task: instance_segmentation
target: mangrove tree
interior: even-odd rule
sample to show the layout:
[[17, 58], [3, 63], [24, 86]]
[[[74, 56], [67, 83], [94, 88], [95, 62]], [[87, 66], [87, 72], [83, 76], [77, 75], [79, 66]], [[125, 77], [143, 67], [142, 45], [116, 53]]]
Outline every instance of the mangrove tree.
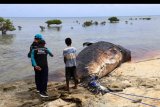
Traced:
[[1, 17], [0, 18], [0, 30], [2, 33], [2, 35], [6, 34], [7, 31], [13, 31], [17, 29], [13, 26], [13, 23], [9, 20], [11, 19], [5, 19]]

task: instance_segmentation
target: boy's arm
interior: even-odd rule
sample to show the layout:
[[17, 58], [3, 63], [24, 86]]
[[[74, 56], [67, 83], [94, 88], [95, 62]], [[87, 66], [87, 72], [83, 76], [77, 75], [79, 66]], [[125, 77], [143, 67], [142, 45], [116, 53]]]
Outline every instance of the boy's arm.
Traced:
[[28, 53], [28, 58], [31, 58], [31, 54], [32, 48], [32, 43], [30, 46], [30, 49]]
[[66, 65], [66, 61], [65, 52], [63, 49], [63, 52], [64, 62]]
[[48, 54], [52, 57], [54, 56], [48, 48], [47, 49]]
[[64, 57], [64, 62], [66, 65], [66, 57]]
[[74, 50], [75, 53], [76, 58], [77, 56], [77, 49], [75, 47], [75, 52]]
[[36, 69], [40, 71], [41, 71], [41, 67], [37, 66], [34, 56], [34, 48], [31, 53], [31, 58], [32, 66]]
[[31, 62], [33, 67], [37, 66], [34, 56], [34, 48], [31, 52]]

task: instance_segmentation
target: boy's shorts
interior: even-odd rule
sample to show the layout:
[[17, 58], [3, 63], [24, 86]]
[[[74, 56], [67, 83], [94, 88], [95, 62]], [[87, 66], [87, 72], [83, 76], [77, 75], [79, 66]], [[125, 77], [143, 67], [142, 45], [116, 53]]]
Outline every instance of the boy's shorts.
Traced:
[[72, 66], [74, 67], [65, 67], [65, 72], [66, 80], [74, 79], [76, 82], [77, 80], [76, 67], [77, 66]]

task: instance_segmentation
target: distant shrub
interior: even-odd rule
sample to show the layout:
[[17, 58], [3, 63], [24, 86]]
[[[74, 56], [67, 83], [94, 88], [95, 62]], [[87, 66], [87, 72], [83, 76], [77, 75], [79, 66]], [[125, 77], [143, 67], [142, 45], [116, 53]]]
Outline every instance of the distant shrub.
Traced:
[[43, 30], [44, 32], [45, 27], [43, 26], [39, 26], [42, 32]]
[[2, 36], [4, 33], [5, 35], [7, 31], [13, 31], [17, 29], [13, 26], [13, 23], [9, 20], [11, 19], [5, 19], [1, 17], [0, 18], [0, 31], [2, 31]]
[[51, 24], [55, 24], [58, 25], [62, 23], [62, 21], [57, 19], [53, 20], [49, 20], [44, 23], [47, 23], [47, 25], [49, 28]]
[[151, 18], [138, 18], [141, 20], [151, 20]]
[[107, 19], [111, 22], [109, 23], [115, 23], [119, 22], [119, 19], [116, 17], [111, 17]]
[[92, 24], [98, 25], [98, 22], [96, 21]]
[[125, 21], [126, 24], [128, 24], [128, 21]]
[[92, 21], [87, 21], [83, 23], [83, 25], [84, 27], [89, 26], [90, 26], [92, 25]]
[[104, 21], [103, 21], [99, 24], [104, 25], [107, 23]]
[[150, 20], [152, 18], [143, 18], [143, 20]]

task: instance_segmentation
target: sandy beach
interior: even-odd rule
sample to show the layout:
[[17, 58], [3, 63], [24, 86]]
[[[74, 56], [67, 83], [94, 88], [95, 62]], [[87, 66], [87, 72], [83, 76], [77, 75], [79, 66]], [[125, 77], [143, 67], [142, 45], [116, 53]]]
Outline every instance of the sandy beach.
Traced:
[[[66, 4], [0, 4], [1, 15], [0, 20], [0, 107], [160, 107], [160, 42], [160, 10], [160, 4]], [[70, 80], [70, 92], [66, 91], [65, 67], [77, 66], [77, 74], [79, 79], [78, 89], [74, 89], [74, 82]], [[40, 78], [40, 82], [43, 86], [36, 86], [40, 92], [37, 92], [35, 81], [35, 73], [36, 73], [36, 78]], [[97, 85], [96, 83], [91, 85], [92, 74], [98, 76]], [[36, 50], [32, 52], [32, 59], [27, 56], [32, 47]], [[49, 96], [43, 99], [43, 96], [46, 86], [47, 84], [47, 92]], [[38, 73], [34, 71], [36, 65], [42, 68]], [[45, 41], [39, 42], [36, 38], [37, 34], [42, 37], [38, 38]], [[71, 44], [67, 42], [66, 38], [71, 38]], [[47, 56], [48, 53], [52, 53], [54, 57]], [[34, 41], [38, 41], [37, 44], [32, 42]], [[73, 46], [75, 49], [71, 50]], [[37, 46], [31, 45], [32, 43]]]
[[[35, 92], [35, 89], [34, 78], [1, 84], [0, 85], [0, 95], [1, 93], [0, 100], [0, 107], [147, 107], [151, 106], [156, 107], [160, 107], [160, 69], [159, 65], [160, 63], [160, 59], [159, 59], [155, 57], [153, 60], [144, 61], [138, 62], [128, 62], [123, 64], [119, 67], [113, 71], [107, 76], [100, 79], [100, 83], [101, 82], [103, 86], [109, 87], [111, 89], [115, 90], [115, 92], [109, 93], [102, 95], [101, 94], [95, 95], [90, 92], [86, 89], [80, 86], [76, 89], [71, 88], [71, 92], [69, 93], [64, 90], [65, 82], [63, 81], [61, 82], [49, 81], [48, 86], [48, 90], [49, 98], [45, 99], [39, 97], [38, 93]], [[135, 96], [128, 95], [124, 95], [126, 94], [131, 94]], [[141, 97], [136, 97], [139, 96]]]

